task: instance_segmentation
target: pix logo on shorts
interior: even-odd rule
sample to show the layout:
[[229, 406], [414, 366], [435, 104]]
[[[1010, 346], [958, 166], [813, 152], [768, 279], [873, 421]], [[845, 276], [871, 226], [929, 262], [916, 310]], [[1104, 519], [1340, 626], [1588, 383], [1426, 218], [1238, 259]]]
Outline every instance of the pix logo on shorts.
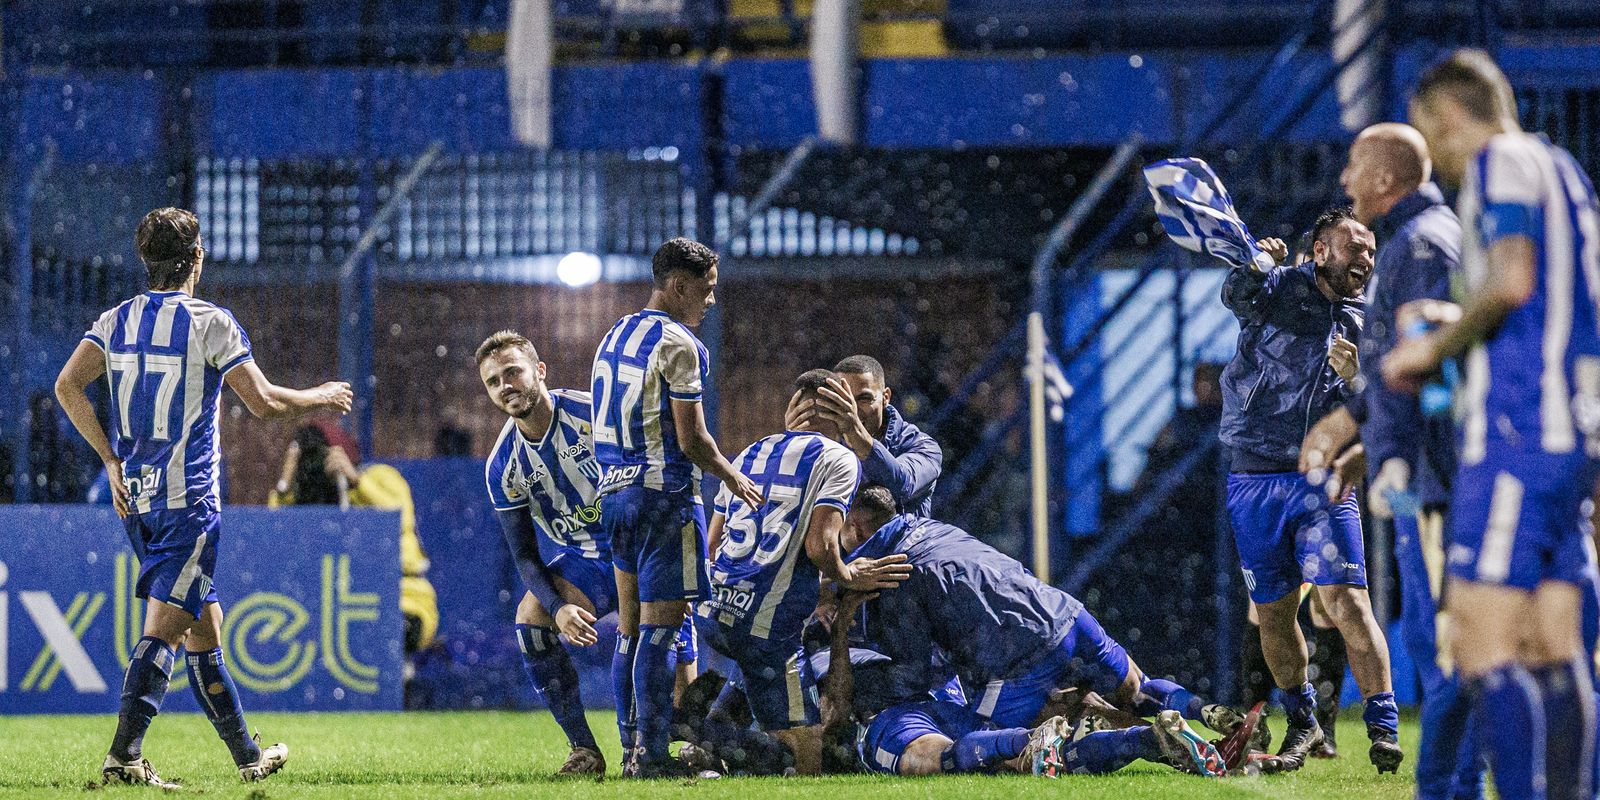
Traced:
[[[349, 555], [322, 555], [317, 627], [309, 629], [313, 615], [298, 599], [276, 592], [254, 592], [240, 599], [227, 610], [223, 634], [234, 677], [241, 686], [258, 693], [284, 692], [301, 682], [318, 661], [341, 688], [370, 695], [379, 691], [379, 669], [361, 661], [351, 649], [351, 626], [379, 621], [378, 593], [353, 591]], [[11, 691], [10, 614], [12, 593], [43, 642], [22, 673], [15, 692], [50, 692], [64, 673], [73, 690], [80, 694], [106, 693], [110, 687], [84, 645], [83, 638], [100, 619], [109, 595], [105, 592], [78, 591], [63, 610], [49, 591], [23, 589], [5, 590], [10, 570], [0, 561], [0, 692]], [[139, 563], [129, 552], [117, 553], [111, 598], [112, 652], [107, 654], [113, 672], [119, 672], [141, 635], [144, 607], [134, 596]], [[176, 687], [184, 678], [181, 669], [172, 675]]]

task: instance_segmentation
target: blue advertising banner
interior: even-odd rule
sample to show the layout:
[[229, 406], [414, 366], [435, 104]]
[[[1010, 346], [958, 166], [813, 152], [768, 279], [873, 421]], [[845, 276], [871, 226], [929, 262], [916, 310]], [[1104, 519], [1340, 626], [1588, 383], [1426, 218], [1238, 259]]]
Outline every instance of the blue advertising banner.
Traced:
[[[372, 510], [225, 508], [214, 583], [224, 610], [224, 651], [247, 710], [388, 710], [401, 708], [403, 619], [399, 609], [398, 513]], [[121, 522], [109, 506], [0, 506], [0, 664], [0, 713], [115, 713], [128, 654], [140, 638], [145, 604], [132, 596], [139, 568]], [[163, 710], [197, 710], [182, 668], [175, 670]]]

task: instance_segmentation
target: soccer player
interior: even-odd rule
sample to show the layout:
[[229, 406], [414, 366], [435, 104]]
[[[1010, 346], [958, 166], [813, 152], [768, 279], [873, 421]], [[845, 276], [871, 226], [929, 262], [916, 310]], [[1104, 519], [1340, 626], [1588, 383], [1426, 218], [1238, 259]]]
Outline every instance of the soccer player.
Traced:
[[[717, 496], [710, 526], [712, 598], [699, 606], [698, 614], [713, 623], [708, 630], [708, 644], [740, 665], [746, 695], [757, 723], [792, 749], [797, 773], [809, 775], [821, 774], [821, 740], [815, 683], [801, 645], [802, 628], [819, 601], [819, 580], [826, 579], [846, 588], [867, 591], [889, 589], [911, 572], [899, 555], [845, 562], [838, 537], [859, 480], [858, 460], [847, 448], [816, 430], [829, 424], [817, 421], [814, 427], [771, 435], [751, 444], [734, 459], [740, 472], [756, 481], [765, 501], [752, 505], [725, 488]], [[827, 370], [812, 370], [797, 378], [796, 388], [803, 398], [814, 398], [834, 376]]]
[[[1401, 623], [1403, 641], [1419, 671], [1423, 690], [1423, 732], [1417, 755], [1417, 796], [1423, 800], [1481, 797], [1483, 781], [1475, 742], [1467, 727], [1470, 706], [1454, 675], [1439, 668], [1437, 622], [1445, 556], [1445, 522], [1455, 470], [1454, 431], [1449, 419], [1425, 414], [1417, 397], [1386, 388], [1379, 371], [1382, 358], [1407, 334], [1397, 328], [1397, 309], [1417, 299], [1448, 300], [1450, 279], [1459, 269], [1462, 226], [1430, 179], [1432, 166], [1426, 142], [1416, 129], [1402, 123], [1380, 123], [1363, 130], [1352, 145], [1341, 182], [1353, 202], [1354, 216], [1373, 231], [1378, 243], [1373, 281], [1359, 347], [1362, 385], [1347, 405], [1317, 423], [1302, 445], [1302, 469], [1331, 462], [1357, 425], [1368, 465], [1368, 506], [1376, 516], [1394, 519], [1396, 555], [1404, 594]], [[1390, 498], [1396, 491], [1413, 495], [1418, 508], [1393, 509]]]
[[[1170, 680], [1147, 678], [1120, 644], [1111, 639], [1078, 599], [1039, 581], [1020, 564], [952, 525], [907, 514], [897, 514], [891, 494], [878, 487], [866, 487], [859, 492], [846, 521], [845, 546], [854, 547], [850, 560], [904, 553], [913, 569], [905, 583], [875, 600], [864, 637], [893, 661], [893, 685], [921, 693], [944, 682], [933, 666], [932, 649], [936, 644], [946, 652], [965, 686], [984, 688], [971, 706], [979, 719], [1000, 729], [1032, 725], [1055, 690], [1081, 685], [1144, 717], [1172, 709], [1229, 737], [1251, 737], [1243, 716], [1222, 705], [1210, 704]], [[1236, 741], [1229, 750], [1244, 752]]]
[[[147, 270], [150, 289], [103, 313], [86, 333], [56, 379], [55, 394], [74, 426], [101, 458], [109, 475], [114, 504], [141, 565], [135, 595], [148, 601], [142, 637], [134, 647], [121, 694], [118, 726], [102, 770], [103, 781], [178, 788], [159, 777], [142, 753], [142, 741], [165, 696], [177, 648], [186, 647], [188, 675], [195, 697], [231, 753], [242, 781], [260, 781], [283, 767], [289, 751], [284, 743], [262, 748], [251, 736], [221, 648], [223, 615], [214, 581], [220, 525], [217, 428], [223, 382], [233, 389], [253, 415], [265, 419], [285, 419], [316, 411], [348, 412], [353, 398], [349, 384], [333, 381], [305, 391], [272, 385], [254, 362], [249, 339], [230, 313], [193, 295], [203, 270], [204, 252], [197, 217], [186, 209], [162, 208], [149, 212], [135, 229], [135, 247]], [[108, 372], [111, 384], [110, 435], [102, 427], [84, 390]]]
[[[1226, 500], [1247, 588], [1258, 612], [1263, 651], [1276, 683], [1284, 695], [1288, 721], [1277, 764], [1284, 769], [1297, 769], [1325, 737], [1316, 719], [1316, 692], [1308, 680], [1306, 644], [1297, 618], [1303, 583], [1312, 583], [1345, 642], [1349, 664], [1365, 699], [1370, 759], [1380, 772], [1395, 771], [1404, 756], [1397, 743], [1398, 711], [1392, 692], [1386, 641], [1370, 609], [1359, 511], [1354, 493], [1333, 499], [1298, 470], [1301, 444], [1312, 425], [1347, 400], [1359, 367], [1354, 342], [1361, 330], [1364, 288], [1373, 268], [1374, 236], [1345, 209], [1331, 209], [1320, 216], [1312, 230], [1312, 261], [1263, 271], [1249, 266], [1230, 269], [1221, 298], [1241, 323], [1238, 350], [1223, 374], [1224, 408], [1220, 440], [1232, 450]], [[1281, 263], [1289, 253], [1280, 240], [1265, 240], [1261, 247]]]
[[[570, 754], [557, 775], [605, 774], [605, 762], [586, 720], [576, 669], [560, 639], [563, 634], [575, 646], [592, 646], [598, 641], [594, 623], [618, 607], [609, 533], [602, 528], [598, 492], [601, 469], [591, 449], [591, 399], [587, 392], [546, 388], [546, 368], [530, 340], [514, 331], [504, 330], [489, 336], [474, 352], [479, 374], [492, 402], [509, 417], [484, 467], [487, 490], [527, 592], [516, 609], [516, 638], [530, 679], [569, 739]], [[684, 667], [694, 640], [692, 626], [685, 620], [678, 634], [678, 664]]]
[[862, 481], [888, 487], [904, 510], [924, 516], [932, 514], [932, 497], [942, 469], [943, 451], [933, 438], [906, 421], [891, 403], [893, 392], [886, 384], [884, 369], [878, 360], [869, 355], [854, 355], [840, 361], [833, 369], [837, 376], [813, 398], [802, 399], [797, 392], [790, 405], [786, 423], [791, 428], [799, 427], [801, 420], [814, 415], [838, 428], [842, 441], [862, 461]]
[[737, 498], [756, 508], [764, 502], [753, 481], [729, 465], [707, 430], [699, 398], [709, 371], [708, 353], [688, 327], [698, 325], [714, 301], [718, 257], [708, 246], [681, 237], [662, 244], [652, 258], [653, 290], [646, 308], [615, 323], [598, 347], [593, 364], [593, 438], [596, 460], [604, 467], [600, 485], [602, 526], [612, 541], [619, 607], [619, 637], [612, 667], [619, 729], [625, 755], [624, 774], [651, 777], [675, 774], [680, 770], [668, 753], [674, 676], [671, 662], [674, 634], [682, 624], [689, 603], [707, 598], [705, 515], [698, 491], [702, 468], [721, 480]]
[[1462, 306], [1433, 302], [1401, 309], [1442, 325], [1434, 333], [1402, 342], [1383, 360], [1382, 374], [1391, 387], [1412, 392], [1439, 370], [1443, 359], [1465, 355], [1464, 381], [1458, 402], [1461, 446], [1453, 491], [1448, 594], [1454, 659], [1472, 699], [1480, 739], [1502, 798], [1592, 797], [1590, 769], [1595, 741], [1594, 689], [1583, 660], [1580, 627], [1583, 575], [1588, 565], [1581, 505], [1595, 487], [1600, 439], [1600, 336], [1595, 295], [1600, 289], [1600, 215], [1591, 183], [1566, 151], [1519, 128], [1512, 88], [1490, 57], [1481, 51], [1461, 49], [1425, 73], [1410, 102], [1410, 120], [1423, 133], [1442, 178], [1460, 186], [1457, 208], [1462, 224]]

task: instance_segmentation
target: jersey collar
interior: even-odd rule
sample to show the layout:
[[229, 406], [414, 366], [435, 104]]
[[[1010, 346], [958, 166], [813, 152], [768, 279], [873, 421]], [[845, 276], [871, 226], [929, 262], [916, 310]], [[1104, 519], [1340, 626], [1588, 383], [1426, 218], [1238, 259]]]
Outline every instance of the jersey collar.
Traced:
[[541, 449], [551, 438], [553, 432], [559, 423], [559, 405], [556, 401], [555, 395], [547, 390], [546, 395], [550, 399], [552, 407], [552, 417], [543, 435], [536, 441], [530, 440], [513, 419], [512, 424], [518, 438], [535, 449]]

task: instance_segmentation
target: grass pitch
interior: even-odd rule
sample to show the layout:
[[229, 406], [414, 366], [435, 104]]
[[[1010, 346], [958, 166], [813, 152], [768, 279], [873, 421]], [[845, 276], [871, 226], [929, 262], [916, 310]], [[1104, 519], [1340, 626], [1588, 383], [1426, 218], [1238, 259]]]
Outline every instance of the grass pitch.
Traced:
[[[724, 779], [716, 781], [577, 781], [549, 777], [565, 757], [565, 740], [549, 713], [479, 712], [343, 714], [251, 714], [250, 720], [266, 742], [288, 742], [292, 755], [286, 769], [265, 783], [247, 786], [239, 783], [226, 750], [199, 714], [161, 714], [145, 742], [144, 751], [165, 778], [181, 778], [187, 793], [216, 798], [393, 798], [398, 797], [609, 798], [695, 797], [716, 800], [740, 798], [928, 798], [1011, 798], [1055, 795], [1080, 800], [1205, 800], [1209, 798], [1313, 798], [1320, 800], [1405, 800], [1413, 795], [1412, 769], [1417, 736], [1415, 716], [1406, 718], [1401, 736], [1408, 758], [1399, 775], [1378, 776], [1366, 759], [1364, 732], [1356, 708], [1343, 713], [1338, 736], [1348, 749], [1339, 760], [1313, 760], [1300, 773], [1210, 781], [1180, 774], [1166, 767], [1140, 762], [1112, 776], [1074, 776], [1052, 781], [1025, 776], [946, 776], [918, 779], [866, 776], [807, 779]], [[116, 723], [112, 716], [26, 716], [0, 718], [0, 797], [81, 797], [98, 786], [98, 770]], [[617, 758], [613, 715], [591, 711], [590, 719], [615, 774]], [[153, 797], [152, 791], [129, 787], [109, 787], [103, 797]]]

